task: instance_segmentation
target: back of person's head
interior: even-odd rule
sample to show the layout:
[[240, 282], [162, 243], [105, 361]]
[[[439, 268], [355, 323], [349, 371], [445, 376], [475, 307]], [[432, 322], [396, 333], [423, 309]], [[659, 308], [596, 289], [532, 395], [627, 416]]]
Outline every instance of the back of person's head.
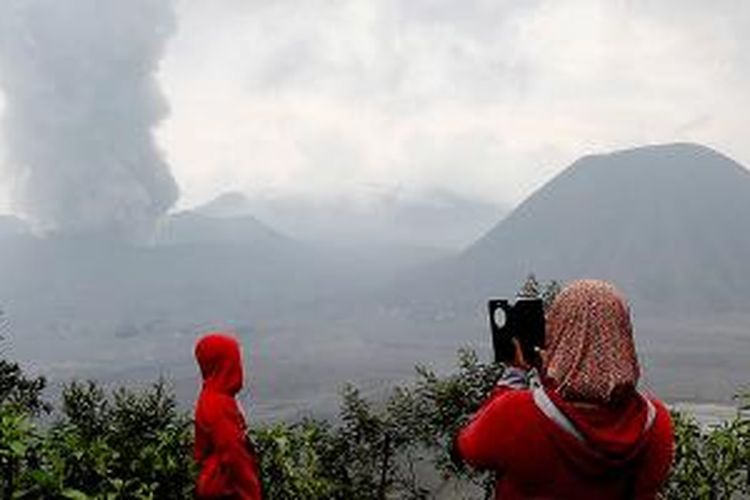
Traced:
[[233, 395], [240, 391], [243, 385], [243, 372], [241, 350], [240, 344], [234, 336], [223, 332], [212, 332], [201, 337], [195, 345], [195, 356], [201, 371], [205, 387], [217, 392]]
[[594, 280], [573, 281], [558, 294], [547, 315], [547, 341], [544, 368], [546, 378], [553, 384], [558, 394], [567, 400], [605, 404], [612, 404], [633, 393], [638, 382], [640, 371], [634, 343], [629, 307], [623, 295], [610, 283]]

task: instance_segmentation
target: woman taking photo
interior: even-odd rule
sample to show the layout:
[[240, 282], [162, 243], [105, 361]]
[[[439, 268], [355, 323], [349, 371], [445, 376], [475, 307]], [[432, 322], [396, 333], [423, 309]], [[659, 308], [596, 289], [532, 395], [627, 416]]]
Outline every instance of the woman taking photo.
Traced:
[[497, 387], [470, 422], [458, 435], [456, 445], [461, 458], [474, 467], [496, 471], [496, 499], [654, 499], [668, 476], [674, 450], [670, 413], [658, 399], [638, 393], [637, 386], [640, 373], [633, 337], [629, 310], [624, 298], [612, 285], [600, 281], [586, 280], [573, 282], [560, 293], [547, 314], [546, 349], [542, 356], [542, 386], [531, 390], [526, 382], [528, 366], [517, 343], [515, 365], [506, 370]]

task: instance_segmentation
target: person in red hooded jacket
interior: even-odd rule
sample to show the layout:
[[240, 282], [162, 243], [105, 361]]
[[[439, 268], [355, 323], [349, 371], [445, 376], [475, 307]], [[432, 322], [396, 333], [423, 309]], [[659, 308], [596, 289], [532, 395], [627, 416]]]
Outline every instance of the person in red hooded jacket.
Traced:
[[655, 499], [667, 479], [674, 454], [674, 437], [669, 412], [658, 399], [640, 393], [636, 388], [640, 372], [633, 339], [629, 309], [624, 298], [612, 285], [601, 281], [584, 280], [571, 283], [558, 295], [547, 315], [546, 341], [540, 386], [532, 389], [528, 386], [527, 365], [517, 343], [516, 366], [508, 368], [491, 395], [456, 439], [456, 452], [467, 464], [496, 472], [495, 494], [497, 499]]
[[195, 354], [203, 379], [203, 383], [195, 410], [195, 440], [194, 457], [200, 469], [196, 485], [196, 499], [221, 499], [258, 500], [262, 498], [257, 459], [246, 436], [246, 420], [234, 397], [243, 387], [243, 372], [240, 345], [234, 337], [220, 333], [212, 333], [201, 338], [196, 345]]

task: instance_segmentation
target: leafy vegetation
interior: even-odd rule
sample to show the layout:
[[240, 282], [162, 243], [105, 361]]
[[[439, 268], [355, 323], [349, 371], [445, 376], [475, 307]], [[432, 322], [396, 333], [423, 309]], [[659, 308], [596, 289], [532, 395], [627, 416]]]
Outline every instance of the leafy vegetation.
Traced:
[[452, 438], [457, 430], [477, 408], [502, 371], [498, 365], [481, 363], [473, 352], [462, 351], [457, 372], [443, 378], [425, 368], [417, 368], [417, 382], [411, 386], [395, 388], [385, 400], [375, 404], [365, 399], [355, 387], [347, 387], [343, 392], [340, 419], [338, 426], [316, 421], [304, 421], [298, 424], [280, 425], [258, 430], [253, 434], [260, 452], [264, 481], [269, 498], [350, 499], [372, 499], [393, 498], [420, 499], [432, 497], [437, 490], [446, 488], [457, 479], [482, 486], [487, 482], [486, 476], [461, 467], [451, 460]]
[[745, 498], [750, 497], [750, 419], [745, 412], [750, 409], [746, 401], [739, 406], [737, 416], [710, 429], [703, 429], [691, 416], [673, 412], [676, 442], [676, 455], [670, 479], [665, 492], [665, 498], [692, 498], [698, 500]]
[[[48, 406], [39, 400], [39, 391], [25, 399], [26, 407], [20, 406], [14, 398], [5, 399], [0, 407], [0, 467], [2, 471], [0, 482], [3, 498], [165, 498], [189, 498], [193, 487], [193, 472], [191, 423], [188, 417], [177, 410], [175, 400], [162, 380], [140, 391], [121, 389], [108, 394], [94, 382], [69, 384], [63, 392], [60, 413], [49, 423], [43, 424], [34, 419], [40, 407], [48, 411]], [[0, 366], [10, 369], [0, 371], [4, 378], [0, 382], [3, 386], [17, 384], [10, 392], [28, 395], [28, 385], [35, 382], [34, 388], [44, 387], [44, 379], [27, 379], [19, 373], [17, 365], [0, 360]]]

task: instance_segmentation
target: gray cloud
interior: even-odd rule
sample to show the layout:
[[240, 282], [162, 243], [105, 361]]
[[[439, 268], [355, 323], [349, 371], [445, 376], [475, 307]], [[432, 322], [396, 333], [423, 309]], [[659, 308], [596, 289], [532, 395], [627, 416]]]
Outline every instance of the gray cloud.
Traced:
[[500, 205], [514, 204], [575, 159], [589, 153], [658, 142], [695, 141], [717, 148], [750, 165], [750, 149], [745, 138], [750, 118], [737, 111], [750, 106], [747, 26], [750, 21], [750, 3], [739, 0], [696, 1], [598, 0], [469, 0], [462, 2], [443, 0], [236, 0], [184, 1], [178, 3], [179, 32], [169, 43], [158, 76], [173, 109], [156, 133], [183, 191], [182, 207], [204, 202], [227, 190], [261, 192], [268, 190], [335, 198], [357, 185], [405, 186], [419, 192], [446, 191]]
[[228, 187], [249, 192], [268, 189], [335, 196], [357, 184], [402, 185], [419, 191], [445, 190], [494, 203], [515, 203], [578, 157], [593, 152], [657, 142], [696, 141], [715, 147], [748, 164], [750, 152], [743, 135], [750, 122], [736, 111], [749, 105], [747, 59], [750, 49], [742, 30], [750, 20], [750, 4], [731, 0], [696, 2], [627, 0], [443, 1], [428, 0], [247, 2], [236, 0], [182, 3], [180, 33], [170, 46], [161, 77], [175, 112], [158, 133], [185, 191], [184, 205], [205, 201]]
[[21, 209], [40, 231], [47, 233], [86, 234], [129, 239], [140, 237], [177, 199], [177, 186], [152, 137], [152, 128], [167, 115], [168, 109], [154, 75], [159, 63], [165, 43], [176, 26], [171, 2], [163, 0], [79, 0], [62, 2], [57, 0], [3, 0], [0, 4], [0, 87], [5, 94], [4, 129], [8, 151], [6, 160], [19, 182], [19, 191], [16, 195]]

